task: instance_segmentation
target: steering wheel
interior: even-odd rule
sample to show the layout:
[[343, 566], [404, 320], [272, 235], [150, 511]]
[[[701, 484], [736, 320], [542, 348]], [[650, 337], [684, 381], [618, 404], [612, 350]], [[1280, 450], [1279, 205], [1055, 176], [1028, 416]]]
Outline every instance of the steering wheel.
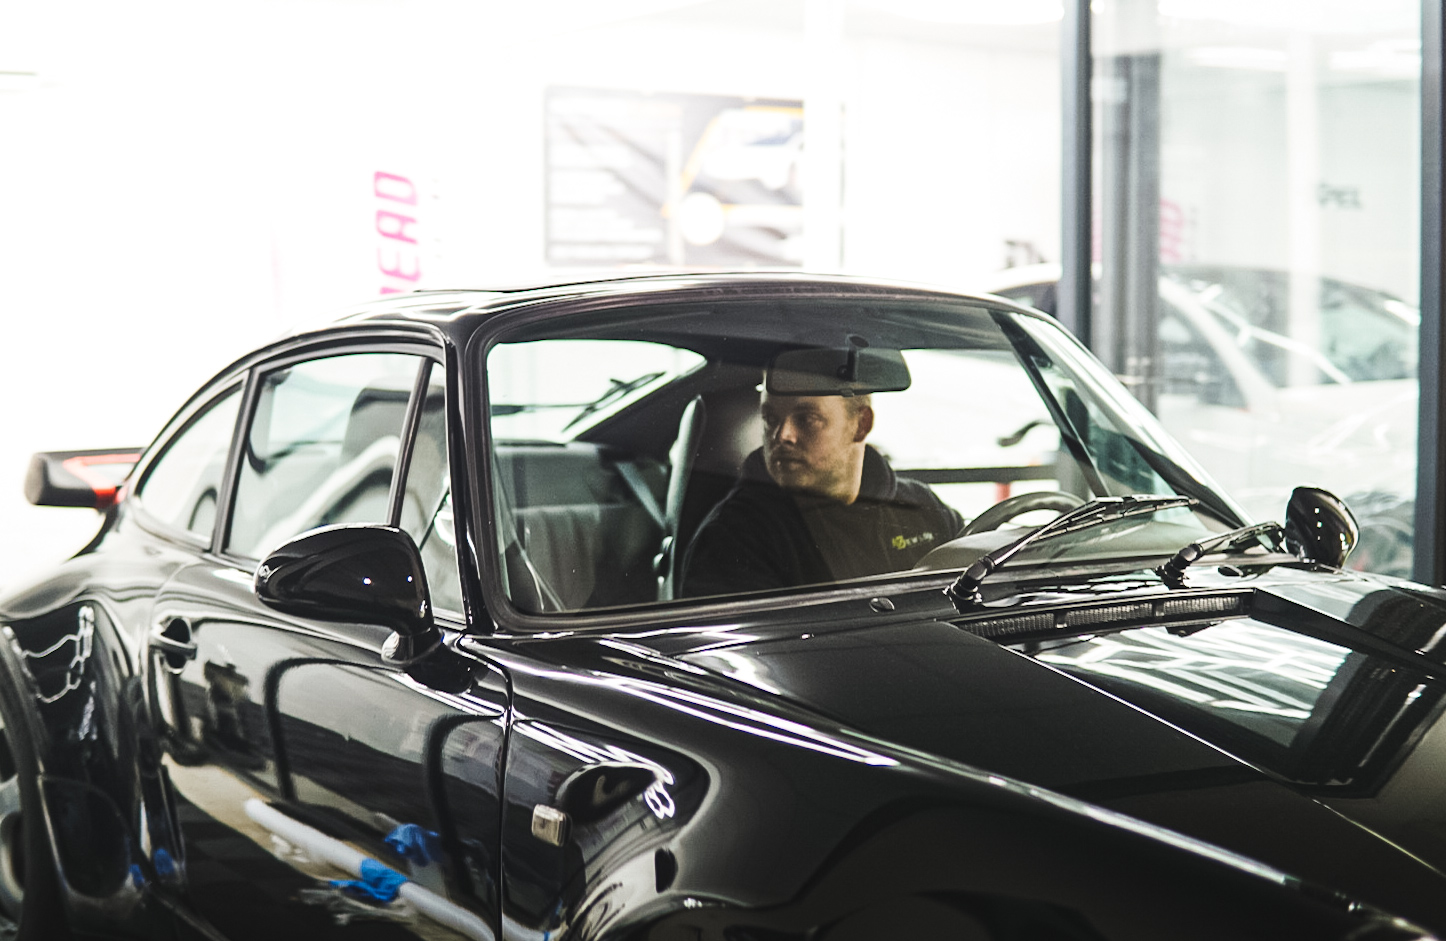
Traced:
[[1009, 497], [981, 513], [965, 526], [960, 535], [965, 536], [976, 533], [994, 530], [1004, 523], [1018, 516], [1037, 510], [1054, 510], [1062, 514], [1086, 502], [1079, 497], [1062, 491], [1034, 491]]

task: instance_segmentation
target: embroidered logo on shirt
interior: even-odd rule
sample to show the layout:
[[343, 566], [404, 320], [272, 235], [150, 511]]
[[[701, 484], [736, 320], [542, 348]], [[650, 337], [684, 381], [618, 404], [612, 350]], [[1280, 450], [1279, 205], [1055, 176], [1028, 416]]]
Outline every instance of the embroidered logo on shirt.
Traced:
[[931, 532], [925, 532], [913, 536], [897, 535], [892, 538], [891, 543], [892, 547], [897, 550], [902, 550], [923, 543], [934, 541], [935, 535]]

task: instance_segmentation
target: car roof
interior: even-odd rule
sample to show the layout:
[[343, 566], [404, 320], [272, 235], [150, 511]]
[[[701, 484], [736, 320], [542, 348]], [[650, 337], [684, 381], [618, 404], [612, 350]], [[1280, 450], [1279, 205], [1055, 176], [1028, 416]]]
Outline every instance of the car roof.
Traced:
[[547, 280], [526, 281], [509, 285], [450, 290], [425, 290], [371, 301], [348, 310], [337, 322], [348, 323], [404, 320], [444, 324], [476, 326], [469, 321], [505, 308], [548, 300], [658, 297], [670, 293], [711, 296], [717, 299], [754, 296], [845, 296], [936, 297], [1017, 306], [1000, 299], [929, 284], [845, 275], [759, 269], [742, 271], [611, 272], [587, 275], [557, 275]]

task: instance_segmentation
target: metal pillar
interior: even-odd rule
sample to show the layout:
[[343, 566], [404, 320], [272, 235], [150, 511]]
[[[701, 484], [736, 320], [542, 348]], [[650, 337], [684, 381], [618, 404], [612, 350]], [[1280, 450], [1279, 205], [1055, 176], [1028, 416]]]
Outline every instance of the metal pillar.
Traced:
[[1061, 37], [1062, 109], [1063, 124], [1061, 277], [1057, 289], [1057, 314], [1059, 321], [1092, 348], [1092, 141], [1093, 131], [1091, 89], [1092, 69], [1090, 0], [1065, 0]]
[[1441, 416], [1446, 412], [1446, 338], [1442, 329], [1443, 286], [1446, 282], [1446, 267], [1443, 263], [1443, 193], [1446, 189], [1446, 165], [1443, 161], [1443, 56], [1443, 0], [1422, 0], [1421, 173], [1421, 278], [1417, 489], [1413, 573], [1415, 580], [1434, 585], [1446, 584], [1446, 455]]
[[1154, 410], [1158, 389], [1159, 225], [1160, 183], [1160, 57], [1157, 52], [1117, 55], [1101, 60], [1101, 242], [1100, 298], [1093, 325], [1094, 351], [1146, 406]]

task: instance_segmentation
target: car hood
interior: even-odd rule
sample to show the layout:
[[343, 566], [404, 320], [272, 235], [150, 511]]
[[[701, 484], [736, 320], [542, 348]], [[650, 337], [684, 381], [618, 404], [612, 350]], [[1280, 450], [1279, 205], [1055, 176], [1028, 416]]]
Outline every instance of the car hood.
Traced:
[[[876, 739], [1103, 804], [1262, 860], [1437, 927], [1446, 926], [1446, 899], [1446, 805], [1422, 798], [1446, 766], [1446, 682], [1446, 594], [1379, 578], [1280, 567], [1244, 577], [1192, 572], [1194, 588], [1176, 593], [1143, 578], [1101, 579], [1083, 589], [1037, 591], [964, 617], [893, 614], [869, 620], [822, 619], [781, 633], [751, 632], [751, 638], [672, 653], [690, 664], [793, 702]], [[984, 637], [1045, 614], [1056, 624], [1107, 624], [1095, 638], [1058, 645], [1045, 631], [1006, 646]], [[1228, 610], [1226, 617], [1188, 615], [1195, 610]]]

